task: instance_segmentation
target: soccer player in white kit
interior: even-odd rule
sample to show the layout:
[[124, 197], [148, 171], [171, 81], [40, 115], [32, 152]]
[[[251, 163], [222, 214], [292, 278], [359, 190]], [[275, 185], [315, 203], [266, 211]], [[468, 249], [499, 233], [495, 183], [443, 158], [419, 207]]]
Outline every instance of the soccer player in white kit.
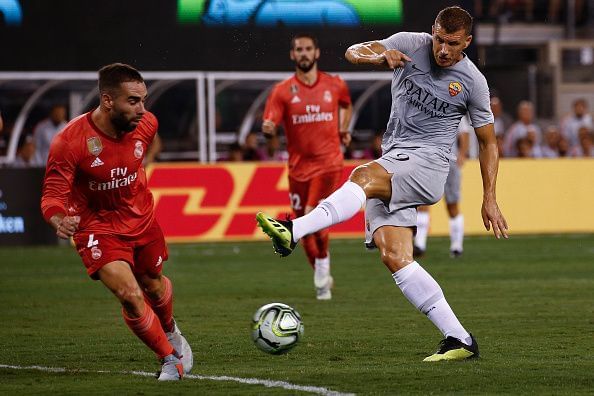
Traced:
[[423, 360], [428, 361], [461, 360], [479, 357], [477, 341], [462, 325], [447, 302], [440, 286], [413, 258], [413, 233], [416, 226], [416, 208], [420, 205], [429, 205], [438, 201], [443, 194], [453, 146], [461, 118], [468, 113], [479, 141], [479, 158], [483, 183], [483, 202], [481, 213], [486, 230], [492, 227], [496, 238], [507, 237], [507, 224], [497, 204], [495, 191], [498, 166], [498, 154], [486, 80], [463, 52], [471, 42], [472, 17], [460, 7], [448, 7], [439, 12], [432, 28], [432, 34], [400, 32], [386, 39], [353, 45], [346, 52], [346, 57], [352, 64], [385, 65], [394, 70], [392, 85], [392, 108], [382, 146], [383, 154], [381, 158], [358, 167], [352, 173], [348, 181], [309, 213], [292, 221], [276, 220], [262, 213], [257, 214], [258, 225], [271, 237], [276, 250], [282, 257], [290, 254], [301, 237], [351, 218], [364, 206], [366, 214], [366, 246], [379, 248], [381, 260], [390, 271], [395, 282], [409, 301], [432, 321], [444, 336], [436, 352]]

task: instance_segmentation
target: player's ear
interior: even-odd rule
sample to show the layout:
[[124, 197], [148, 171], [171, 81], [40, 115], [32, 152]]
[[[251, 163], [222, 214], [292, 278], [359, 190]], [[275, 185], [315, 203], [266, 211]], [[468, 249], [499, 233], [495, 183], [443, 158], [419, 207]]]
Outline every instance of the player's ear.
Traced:
[[473, 37], [472, 35], [468, 35], [465, 40], [465, 47], [464, 47], [465, 49], [469, 46], [472, 41]]
[[291, 49], [290, 52], [290, 59], [293, 61], [295, 61], [295, 57], [293, 49]]
[[101, 93], [100, 98], [100, 100], [101, 106], [107, 109], [111, 109], [113, 106], [113, 99], [111, 95], [107, 93], [103, 92], [105, 93]]
[[318, 48], [316, 48], [315, 53], [315, 59], [318, 59], [320, 56], [320, 49]]

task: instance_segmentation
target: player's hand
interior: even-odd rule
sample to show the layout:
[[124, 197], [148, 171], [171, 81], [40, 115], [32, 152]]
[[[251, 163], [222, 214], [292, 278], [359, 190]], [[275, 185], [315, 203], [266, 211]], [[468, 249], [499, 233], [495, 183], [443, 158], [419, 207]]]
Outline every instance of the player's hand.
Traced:
[[344, 146], [347, 147], [349, 146], [352, 140], [352, 137], [350, 132], [348, 131], [341, 131], [339, 132], [341, 141]]
[[52, 217], [51, 221], [56, 229], [56, 235], [63, 239], [68, 239], [73, 236], [78, 229], [79, 224], [80, 220], [80, 216], [67, 216], [61, 217], [57, 215]]
[[385, 63], [390, 69], [394, 69], [400, 67], [404, 67], [406, 61], [412, 61], [412, 59], [403, 53], [399, 51], [394, 49], [389, 49], [391, 50], [387, 50], [381, 54], [382, 58], [382, 63]]
[[466, 157], [463, 155], [458, 155], [457, 158], [457, 165], [460, 167], [462, 167], [464, 164], [466, 160]]
[[275, 123], [269, 120], [264, 120], [262, 124], [262, 131], [265, 137], [268, 139], [276, 135], [276, 127]]
[[507, 232], [508, 228], [507, 223], [494, 199], [484, 199], [482, 206], [481, 213], [485, 228], [489, 231], [492, 225], [494, 234], [497, 239], [500, 239], [501, 237], [508, 238]]

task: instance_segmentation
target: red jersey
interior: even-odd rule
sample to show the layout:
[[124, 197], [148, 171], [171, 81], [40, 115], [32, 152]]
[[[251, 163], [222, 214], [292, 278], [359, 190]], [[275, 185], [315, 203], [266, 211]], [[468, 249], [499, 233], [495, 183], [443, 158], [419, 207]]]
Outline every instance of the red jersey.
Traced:
[[158, 123], [156, 117], [151, 113], [147, 112], [133, 131], [122, 135], [120, 139], [109, 137], [96, 127], [89, 112], [74, 119], [54, 138], [51, 144], [43, 188], [41, 207], [44, 218], [48, 221], [54, 214], [63, 213], [71, 216], [80, 215], [79, 231], [135, 236], [139, 235], [149, 227], [154, 219], [153, 204], [153, 197], [147, 186], [146, 174], [142, 164], [145, 153], [157, 131]]
[[339, 106], [346, 107], [351, 103], [348, 87], [340, 77], [318, 72], [317, 80], [313, 85], [309, 86], [301, 82], [295, 75], [288, 79], [277, 84], [268, 98], [264, 112], [263, 119], [272, 121], [277, 125], [283, 123], [287, 140], [287, 148], [289, 155], [289, 176], [298, 181], [305, 181], [324, 173], [340, 170], [344, 161], [340, 145], [339, 126]]

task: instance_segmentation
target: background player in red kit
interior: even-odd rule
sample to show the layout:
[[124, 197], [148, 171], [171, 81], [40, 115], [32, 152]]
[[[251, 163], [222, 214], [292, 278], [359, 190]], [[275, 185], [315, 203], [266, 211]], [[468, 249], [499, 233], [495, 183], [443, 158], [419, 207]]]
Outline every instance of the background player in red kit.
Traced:
[[42, 194], [41, 206], [44, 217], [56, 229], [58, 237], [65, 238], [73, 237], [78, 251], [90, 277], [101, 281], [122, 303], [124, 320], [133, 333], [158, 355], [163, 365], [158, 380], [177, 380], [191, 370], [193, 361], [191, 349], [173, 319], [173, 292], [170, 280], [161, 274], [162, 266], [168, 255], [163, 235], [154, 215], [152, 193], [148, 190], [145, 172], [142, 164], [147, 150], [156, 135], [158, 124], [156, 117], [144, 108], [147, 91], [143, 78], [138, 71], [128, 65], [116, 63], [103, 67], [99, 72], [100, 107], [73, 120], [56, 136], [51, 145]]
[[[296, 64], [296, 73], [288, 79], [277, 84], [268, 98], [263, 117], [263, 131], [266, 136], [276, 135], [277, 125], [283, 124], [287, 140], [290, 199], [295, 216], [299, 217], [311, 211], [323, 199], [329, 195], [340, 185], [343, 165], [341, 142], [346, 146], [350, 143], [351, 137], [348, 128], [351, 119], [352, 107], [348, 88], [341, 78], [318, 71], [317, 64], [320, 54], [317, 39], [310, 35], [303, 34], [293, 37], [291, 44], [290, 57]], [[330, 258], [328, 248], [328, 230], [323, 230], [303, 238], [302, 243], [311, 266], [314, 268], [314, 281], [317, 299], [322, 300], [331, 299], [331, 289], [333, 285], [333, 279], [330, 274]]]

